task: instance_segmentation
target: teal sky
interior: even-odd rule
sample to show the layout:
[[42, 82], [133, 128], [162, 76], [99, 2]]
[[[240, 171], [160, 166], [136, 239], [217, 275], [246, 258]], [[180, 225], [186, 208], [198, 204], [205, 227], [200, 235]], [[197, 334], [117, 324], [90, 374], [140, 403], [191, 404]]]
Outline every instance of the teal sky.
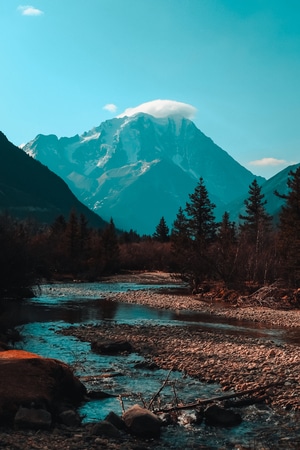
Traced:
[[32, 139], [39, 133], [69, 136], [86, 131], [103, 121], [122, 113], [125, 109], [158, 99], [178, 101], [192, 105], [197, 111], [193, 119], [199, 128], [238, 161], [256, 174], [268, 178], [286, 166], [300, 161], [300, 2], [296, 0], [34, 0], [29, 4], [13, 0], [0, 0], [0, 128], [14, 144], [19, 145]]

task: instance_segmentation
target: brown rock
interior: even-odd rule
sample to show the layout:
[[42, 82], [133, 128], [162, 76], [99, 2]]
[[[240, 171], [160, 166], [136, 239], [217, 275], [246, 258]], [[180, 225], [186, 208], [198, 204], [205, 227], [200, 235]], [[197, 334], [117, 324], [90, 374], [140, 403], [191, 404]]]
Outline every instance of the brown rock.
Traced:
[[159, 437], [162, 424], [161, 420], [153, 413], [147, 409], [143, 408], [136, 404], [125, 412], [123, 415], [123, 419], [130, 432], [135, 435], [140, 437], [147, 438], [155, 438]]
[[224, 408], [222, 408], [217, 405], [212, 405], [207, 408], [204, 412], [205, 420], [208, 425], [219, 426], [230, 427], [238, 425], [243, 421], [240, 415], [229, 410]]
[[82, 384], [73, 374], [70, 368], [65, 364], [57, 360], [44, 358], [26, 352], [15, 350], [0, 352], [0, 419], [11, 424], [20, 406], [25, 407], [33, 407], [37, 409], [47, 409], [52, 415], [56, 415], [62, 408], [64, 404], [69, 404], [76, 405], [83, 400], [85, 393], [85, 388]]
[[50, 413], [44, 409], [40, 409], [28, 408], [20, 407], [17, 412], [14, 421], [14, 425], [18, 428], [41, 429], [50, 429], [52, 421], [52, 417]]

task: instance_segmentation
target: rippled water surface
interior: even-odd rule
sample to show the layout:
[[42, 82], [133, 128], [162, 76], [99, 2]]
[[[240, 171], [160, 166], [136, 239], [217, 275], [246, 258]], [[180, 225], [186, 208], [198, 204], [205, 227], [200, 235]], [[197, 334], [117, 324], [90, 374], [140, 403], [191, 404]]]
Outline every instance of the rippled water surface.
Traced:
[[[126, 356], [104, 356], [95, 354], [90, 351], [90, 344], [58, 333], [62, 329], [71, 325], [107, 322], [112, 323], [181, 325], [210, 329], [217, 333], [244, 334], [259, 338], [282, 342], [287, 338], [285, 330], [254, 328], [252, 323], [228, 320], [208, 314], [159, 310], [143, 306], [108, 301], [109, 293], [141, 289], [158, 289], [159, 285], [140, 285], [129, 283], [89, 283], [85, 284], [72, 283], [43, 285], [35, 298], [17, 305], [13, 318], [19, 323], [24, 340], [19, 346], [29, 351], [48, 357], [60, 359], [71, 365], [90, 390], [101, 390], [113, 395], [113, 397], [86, 403], [80, 410], [85, 422], [104, 419], [111, 410], [121, 415], [122, 409], [118, 395], [122, 396], [125, 408], [136, 403], [149, 402], [152, 397], [160, 388], [168, 375], [167, 371], [139, 369], [139, 363], [143, 360], [137, 353]], [[191, 412], [181, 415], [182, 427], [165, 427], [162, 439], [170, 443], [171, 448], [199, 448], [203, 443], [212, 449], [233, 448], [237, 444], [247, 445], [251, 449], [262, 448], [260, 443], [262, 439], [273, 444], [269, 448], [300, 448], [295, 443], [295, 436], [300, 435], [300, 428], [290, 414], [276, 414], [266, 406], [253, 406], [242, 409], [243, 421], [240, 426], [230, 429], [210, 427], [203, 424], [197, 426], [189, 425]], [[222, 394], [219, 385], [205, 384], [176, 372], [172, 372], [166, 387], [161, 394], [161, 402], [165, 405], [174, 400], [175, 393], [183, 403], [192, 402], [197, 398], [208, 398]]]

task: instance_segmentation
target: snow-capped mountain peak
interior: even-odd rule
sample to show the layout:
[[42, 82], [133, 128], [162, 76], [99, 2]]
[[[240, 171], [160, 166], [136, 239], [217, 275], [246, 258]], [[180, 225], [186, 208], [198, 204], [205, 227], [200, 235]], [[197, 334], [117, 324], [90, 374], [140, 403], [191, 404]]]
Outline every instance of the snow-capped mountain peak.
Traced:
[[220, 213], [224, 213], [224, 205], [247, 192], [254, 175], [239, 164], [199, 130], [191, 120], [179, 114], [158, 117], [139, 111], [132, 112], [128, 115], [123, 115], [103, 123], [80, 136], [59, 139], [55, 136], [39, 136], [24, 146], [24, 151], [39, 160], [64, 179], [79, 199], [106, 220], [113, 218], [118, 228], [133, 229], [142, 234], [152, 234], [163, 215], [170, 227], [180, 206], [184, 207], [190, 193], [192, 193], [198, 180], [202, 176], [213, 202], [218, 205]]

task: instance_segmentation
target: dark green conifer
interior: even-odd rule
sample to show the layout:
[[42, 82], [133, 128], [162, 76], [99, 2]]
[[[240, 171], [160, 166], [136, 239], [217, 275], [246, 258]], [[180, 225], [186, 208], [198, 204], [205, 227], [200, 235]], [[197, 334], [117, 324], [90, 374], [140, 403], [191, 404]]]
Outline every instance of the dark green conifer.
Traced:
[[158, 241], [164, 243], [164, 242], [168, 242], [170, 238], [169, 233], [169, 227], [168, 227], [164, 217], [162, 217], [159, 222], [157, 226], [154, 235], [153, 233], [153, 238]]

